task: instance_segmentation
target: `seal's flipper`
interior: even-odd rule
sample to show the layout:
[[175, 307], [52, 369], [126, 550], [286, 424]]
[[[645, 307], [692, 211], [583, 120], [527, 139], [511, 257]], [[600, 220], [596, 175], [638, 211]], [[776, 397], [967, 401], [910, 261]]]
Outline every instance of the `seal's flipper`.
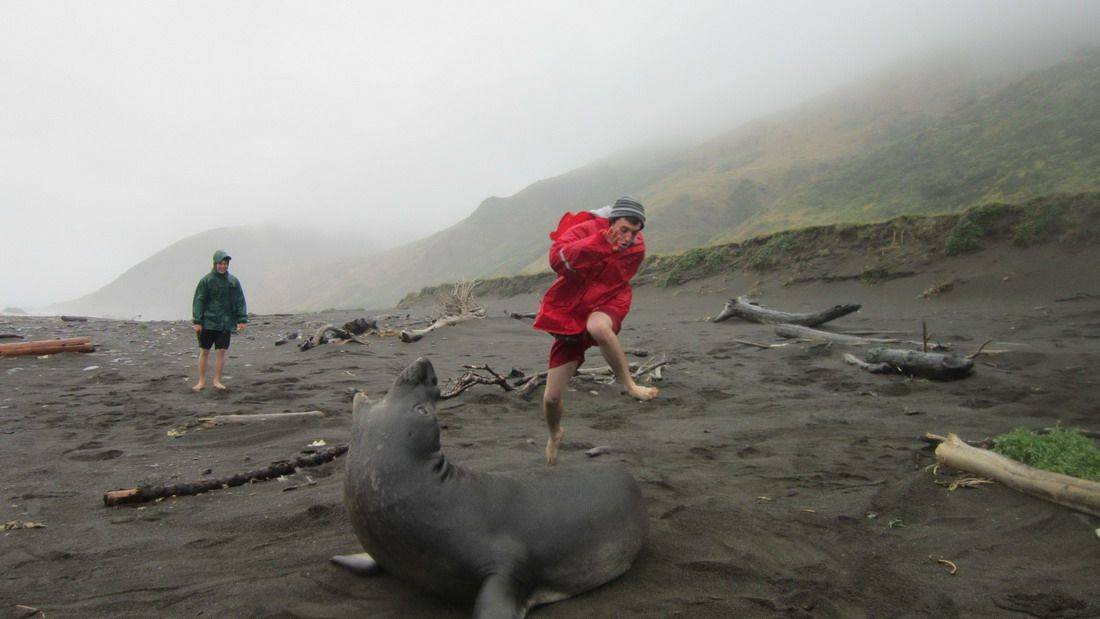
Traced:
[[367, 553], [360, 553], [349, 555], [339, 555], [331, 557], [331, 562], [344, 568], [358, 575], [365, 576], [371, 576], [376, 575], [382, 571], [381, 566]]
[[521, 619], [527, 615], [526, 595], [516, 581], [506, 574], [493, 574], [486, 578], [479, 591], [476, 601], [473, 615], [474, 619]]

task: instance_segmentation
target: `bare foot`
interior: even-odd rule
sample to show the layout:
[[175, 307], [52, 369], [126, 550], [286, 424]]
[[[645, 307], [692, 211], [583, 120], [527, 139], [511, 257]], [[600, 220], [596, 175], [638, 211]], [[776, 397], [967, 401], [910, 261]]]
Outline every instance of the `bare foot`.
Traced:
[[551, 466], [556, 464], [558, 455], [558, 451], [560, 443], [564, 435], [564, 429], [560, 427], [557, 433], [551, 435], [548, 439], [545, 450], [545, 457], [547, 465]]
[[205, 383], [201, 381], [200, 381], [192, 387], [192, 391], [197, 392], [202, 391], [205, 387]]
[[215, 381], [213, 384], [214, 388], [218, 390], [226, 390], [227, 388], [225, 385], [218, 381]]
[[657, 397], [659, 393], [658, 389], [654, 387], [645, 387], [635, 384], [625, 389], [626, 393], [637, 400], [644, 401], [648, 401]]

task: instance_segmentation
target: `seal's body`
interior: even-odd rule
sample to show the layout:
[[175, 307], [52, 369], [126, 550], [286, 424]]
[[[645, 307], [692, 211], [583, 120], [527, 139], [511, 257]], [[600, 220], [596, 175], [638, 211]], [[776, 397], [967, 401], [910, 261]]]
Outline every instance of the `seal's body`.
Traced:
[[532, 606], [561, 600], [608, 582], [626, 571], [642, 547], [647, 530], [646, 514], [638, 485], [626, 470], [613, 466], [544, 469], [514, 474], [479, 474], [451, 464], [441, 451], [435, 408], [439, 386], [429, 361], [420, 358], [400, 374], [383, 402], [372, 406], [357, 397], [345, 486], [345, 498], [353, 526], [362, 545], [377, 564], [402, 579], [446, 597], [476, 599], [475, 616], [523, 617]]

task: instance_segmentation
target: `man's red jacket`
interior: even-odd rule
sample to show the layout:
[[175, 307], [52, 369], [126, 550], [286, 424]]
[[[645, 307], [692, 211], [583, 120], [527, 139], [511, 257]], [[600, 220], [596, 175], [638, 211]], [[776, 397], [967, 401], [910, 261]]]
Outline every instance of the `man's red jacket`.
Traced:
[[577, 335], [584, 332], [589, 314], [596, 309], [608, 309], [623, 319], [629, 311], [632, 299], [631, 279], [637, 271], [645, 255], [644, 238], [640, 232], [631, 246], [616, 252], [603, 236], [609, 225], [609, 220], [587, 212], [563, 215], [556, 231], [550, 234], [552, 243], [549, 253], [550, 266], [559, 275], [543, 298], [533, 328], [561, 335]]

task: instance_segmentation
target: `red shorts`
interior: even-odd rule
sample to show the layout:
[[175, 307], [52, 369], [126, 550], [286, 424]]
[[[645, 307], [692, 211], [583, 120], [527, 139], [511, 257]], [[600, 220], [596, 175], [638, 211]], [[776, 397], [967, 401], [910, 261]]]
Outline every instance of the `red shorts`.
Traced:
[[[588, 332], [584, 331], [578, 335], [568, 336], [553, 334], [555, 339], [550, 352], [548, 368], [552, 369], [571, 362], [576, 362], [579, 368], [583, 363], [585, 358], [585, 351], [589, 348], [598, 345]], [[622, 318], [617, 313], [601, 308], [595, 310], [607, 315], [611, 318], [613, 330], [616, 334], [621, 330]]]

